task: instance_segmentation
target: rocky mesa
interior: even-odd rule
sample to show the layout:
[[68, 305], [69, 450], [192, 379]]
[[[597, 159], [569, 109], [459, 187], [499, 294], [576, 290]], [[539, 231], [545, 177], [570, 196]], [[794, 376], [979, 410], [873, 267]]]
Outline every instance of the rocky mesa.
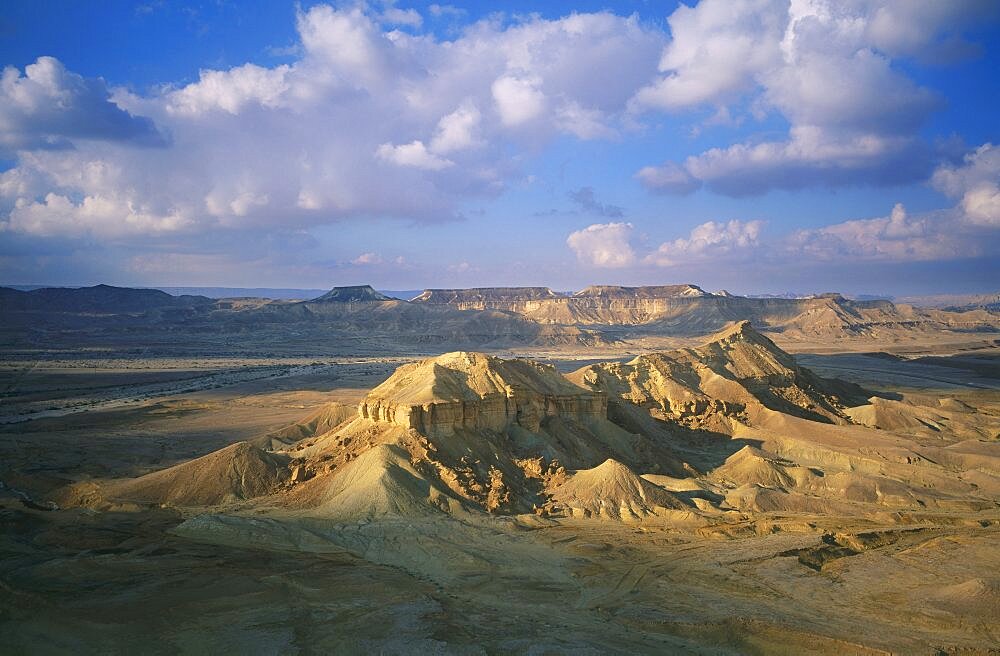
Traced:
[[504, 431], [514, 423], [530, 431], [537, 431], [546, 417], [558, 417], [580, 421], [603, 419], [606, 414], [606, 396], [602, 393], [584, 389], [569, 382], [549, 366], [526, 360], [505, 360], [476, 352], [455, 352], [402, 367], [389, 379], [371, 391], [358, 408], [361, 418], [392, 423], [430, 435], [447, 435], [459, 430], [483, 430]]

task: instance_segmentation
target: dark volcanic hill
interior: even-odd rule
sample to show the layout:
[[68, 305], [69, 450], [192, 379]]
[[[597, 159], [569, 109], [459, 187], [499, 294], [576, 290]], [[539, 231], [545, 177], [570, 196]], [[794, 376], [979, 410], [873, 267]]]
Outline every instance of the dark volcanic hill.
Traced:
[[334, 287], [328, 292], [317, 298], [311, 300], [312, 303], [334, 303], [357, 302], [376, 302], [391, 301], [398, 300], [387, 296], [377, 291], [369, 285], [354, 286]]

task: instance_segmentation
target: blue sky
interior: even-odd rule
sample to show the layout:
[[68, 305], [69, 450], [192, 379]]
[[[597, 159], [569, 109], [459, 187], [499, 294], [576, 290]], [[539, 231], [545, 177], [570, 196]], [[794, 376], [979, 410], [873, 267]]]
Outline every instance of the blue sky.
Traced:
[[0, 283], [321, 287], [368, 282], [384, 289], [519, 284], [574, 289], [593, 283], [628, 284], [694, 283], [738, 292], [825, 291], [898, 294], [996, 290], [1000, 284], [1000, 140], [995, 108], [1000, 106], [1000, 5], [990, 1], [918, 2], [794, 0], [703, 0], [695, 4], [622, 2], [528, 3], [14, 2], [0, 8], [0, 244]]

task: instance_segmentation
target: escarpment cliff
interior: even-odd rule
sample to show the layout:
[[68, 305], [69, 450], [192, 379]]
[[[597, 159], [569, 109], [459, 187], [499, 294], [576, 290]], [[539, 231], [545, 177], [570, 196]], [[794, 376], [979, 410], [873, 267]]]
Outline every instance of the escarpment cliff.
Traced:
[[530, 301], [556, 299], [565, 297], [546, 287], [490, 287], [486, 288], [448, 289], [427, 289], [410, 301], [414, 302], [436, 304], [449, 304], [465, 309], [472, 309], [495, 308], [501, 304], [513, 304]]
[[895, 305], [888, 301], [859, 301], [848, 299], [839, 294], [826, 294], [797, 298], [757, 298], [740, 296], [725, 292], [710, 293], [693, 284], [670, 285], [629, 287], [607, 285], [591, 286], [571, 294], [560, 294], [543, 287], [428, 290], [413, 299], [412, 303], [427, 306], [446, 306], [468, 310], [493, 310], [519, 315], [536, 323], [585, 326], [629, 326], [633, 334], [692, 336], [712, 333], [735, 321], [748, 320], [755, 326], [793, 340], [853, 338], [880, 338], [904, 332], [911, 334], [930, 331], [997, 331], [997, 317], [985, 311], [946, 312]]
[[[407, 454], [410, 474], [430, 483], [407, 485], [405, 506], [440, 507], [467, 504], [493, 512], [529, 512], [547, 504], [547, 487], [563, 482], [569, 470], [592, 468], [611, 458], [626, 465], [677, 475], [686, 471], [683, 464], [674, 457], [667, 444], [626, 431], [607, 419], [607, 397], [603, 392], [580, 387], [565, 378], [551, 366], [523, 359], [504, 360], [481, 353], [457, 351], [403, 366], [361, 400], [355, 419], [320, 436], [305, 439], [291, 451], [315, 477], [304, 484], [296, 501], [318, 512], [331, 489], [341, 489], [338, 482], [370, 461], [372, 449], [398, 448]], [[383, 484], [395, 489], [400, 487], [394, 479]], [[388, 468], [403, 477], [397, 465]], [[342, 513], [340, 505], [329, 511]], [[377, 467], [389, 466], [377, 459]]]
[[462, 309], [484, 310], [489, 309], [515, 313], [540, 323], [595, 325], [635, 325], [651, 321], [672, 308], [677, 300], [706, 297], [711, 295], [694, 285], [683, 284], [645, 287], [592, 286], [570, 295], [557, 293], [548, 288], [540, 287], [510, 288], [481, 288], [461, 290], [427, 290], [411, 302], [427, 304], [446, 304]]
[[359, 406], [360, 418], [390, 423], [429, 435], [441, 435], [464, 429], [503, 431], [513, 424], [536, 432], [546, 417], [560, 417], [578, 420], [604, 419], [606, 412], [605, 394], [584, 389], [569, 382], [551, 367], [525, 360], [504, 360], [479, 353], [455, 352], [402, 367], [391, 377], [372, 391]]

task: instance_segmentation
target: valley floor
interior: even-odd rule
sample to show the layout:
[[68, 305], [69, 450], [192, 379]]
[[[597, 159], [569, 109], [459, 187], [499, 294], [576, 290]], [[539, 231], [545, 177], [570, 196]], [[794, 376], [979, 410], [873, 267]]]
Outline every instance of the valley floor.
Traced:
[[[74, 512], [39, 513], [7, 507], [0, 512], [4, 529], [0, 578], [5, 593], [0, 612], [7, 653], [490, 653], [631, 653], [782, 654], [985, 653], [1000, 641], [996, 609], [997, 527], [926, 525], [880, 528], [845, 518], [769, 517], [704, 535], [663, 527], [576, 521], [536, 528], [411, 523], [328, 529], [329, 541], [316, 536], [317, 527], [281, 528], [280, 539], [259, 524], [235, 546], [215, 535], [211, 543], [174, 530], [182, 518], [168, 512], [92, 514]], [[829, 562], [818, 572], [795, 554], [822, 546], [821, 525], [888, 536], [890, 543]], [[408, 562], [398, 562], [403, 541], [409, 550]]]
[[[138, 476], [289, 425], [330, 400], [353, 405], [411, 355], [401, 357], [249, 360], [243, 359], [5, 360], [0, 369], [0, 620], [1, 652], [14, 654], [217, 653], [456, 653], [953, 654], [997, 653], [1000, 638], [1000, 509], [932, 508], [922, 512], [855, 515], [782, 511], [730, 513], [691, 524], [655, 518], [629, 522], [528, 516], [385, 519], [342, 523], [239, 506], [219, 515], [164, 508], [101, 512], [83, 508], [46, 510], [45, 497], [70, 481]], [[925, 344], [904, 358], [878, 353], [799, 352], [797, 360], [818, 373], [857, 382], [870, 389], [927, 404], [945, 398], [972, 409], [960, 430], [988, 430], [1000, 420], [1000, 346]], [[535, 353], [565, 371], [615, 356], [610, 352], [559, 354]], [[906, 424], [894, 433], [921, 444], [958, 442], [960, 437]], [[984, 442], [995, 449], [999, 434]]]

